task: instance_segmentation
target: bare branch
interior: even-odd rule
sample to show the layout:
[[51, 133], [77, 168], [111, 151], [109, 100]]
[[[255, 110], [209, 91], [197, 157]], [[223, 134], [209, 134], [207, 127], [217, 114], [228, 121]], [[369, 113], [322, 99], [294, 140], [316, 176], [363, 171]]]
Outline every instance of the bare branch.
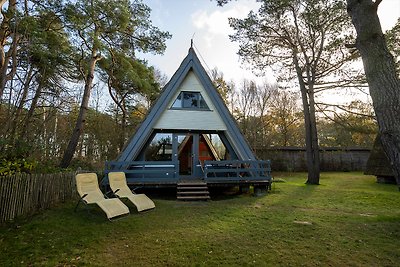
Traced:
[[373, 5], [375, 9], [378, 9], [379, 4], [383, 1], [381, 0], [376, 0]]
[[[335, 104], [317, 103], [315, 104], [319, 107], [321, 105], [328, 107], [334, 107], [346, 112], [354, 115], [361, 116], [369, 118], [375, 119], [375, 116], [367, 114], [356, 112], [352, 110], [350, 110], [348, 106]], [[334, 112], [332, 109], [331, 112]]]

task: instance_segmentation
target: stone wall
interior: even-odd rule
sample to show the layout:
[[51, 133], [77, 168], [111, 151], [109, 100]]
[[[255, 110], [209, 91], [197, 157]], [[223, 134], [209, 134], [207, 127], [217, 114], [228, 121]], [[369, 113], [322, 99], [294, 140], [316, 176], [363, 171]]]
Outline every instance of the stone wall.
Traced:
[[[364, 171], [367, 163], [370, 152], [370, 148], [351, 148], [329, 147], [320, 149], [321, 165], [321, 171]], [[259, 148], [254, 150], [258, 158], [265, 160], [271, 160], [272, 170], [275, 171], [307, 171], [306, 153], [305, 148], [295, 147], [275, 147], [271, 148]]]

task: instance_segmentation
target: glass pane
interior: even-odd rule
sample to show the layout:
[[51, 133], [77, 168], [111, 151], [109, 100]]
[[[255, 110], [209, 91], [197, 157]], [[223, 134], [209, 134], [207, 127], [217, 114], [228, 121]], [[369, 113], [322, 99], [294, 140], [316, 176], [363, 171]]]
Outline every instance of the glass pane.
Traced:
[[199, 140], [199, 156], [198, 154], [199, 160], [201, 165], [204, 166], [204, 161], [208, 161], [213, 160], [211, 161], [219, 160], [219, 158], [213, 146], [210, 141], [209, 136], [210, 135], [201, 134]]
[[229, 160], [230, 158], [228, 151], [222, 141], [218, 134], [208, 134], [207, 136], [215, 152], [220, 160]]
[[170, 133], [157, 133], [154, 137], [150, 144], [148, 146], [145, 151], [145, 160], [150, 161], [171, 161], [172, 159], [172, 134]]
[[182, 91], [178, 96], [176, 100], [174, 102], [172, 106], [172, 108], [182, 108]]
[[200, 93], [190, 92], [183, 92], [183, 107], [186, 108], [197, 108], [198, 106], [198, 94]]
[[200, 93], [199, 92], [199, 96], [200, 102], [199, 100], [200, 104], [200, 108], [203, 109], [209, 109], [209, 108], [206, 103], [204, 99]]
[[190, 175], [192, 172], [193, 160], [192, 156], [193, 136], [189, 134], [185, 134], [187, 135], [179, 135], [178, 138], [178, 149], [179, 169], [179, 174], [182, 175]]

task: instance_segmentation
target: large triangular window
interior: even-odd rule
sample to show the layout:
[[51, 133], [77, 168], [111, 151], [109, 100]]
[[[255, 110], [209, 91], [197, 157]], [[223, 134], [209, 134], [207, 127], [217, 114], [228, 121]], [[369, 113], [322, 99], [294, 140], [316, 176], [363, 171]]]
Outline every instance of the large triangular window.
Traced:
[[174, 102], [172, 106], [172, 108], [183, 109], [196, 109], [209, 110], [209, 108], [206, 102], [200, 92], [194, 92], [182, 91], [178, 96]]

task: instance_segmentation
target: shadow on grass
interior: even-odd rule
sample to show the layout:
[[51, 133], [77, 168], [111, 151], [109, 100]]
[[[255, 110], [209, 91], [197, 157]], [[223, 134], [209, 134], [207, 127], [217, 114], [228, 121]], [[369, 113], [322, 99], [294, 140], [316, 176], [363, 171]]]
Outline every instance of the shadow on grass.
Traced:
[[[210, 195], [212, 201], [220, 201], [237, 198], [239, 196], [246, 196], [253, 197], [253, 192], [252, 188], [248, 193], [241, 193], [238, 186], [233, 186], [231, 187], [209, 187], [209, 191]], [[136, 190], [135, 193], [143, 193], [153, 199], [168, 200], [177, 200], [177, 191], [175, 187], [171, 187], [167, 188], [152, 188]]]

